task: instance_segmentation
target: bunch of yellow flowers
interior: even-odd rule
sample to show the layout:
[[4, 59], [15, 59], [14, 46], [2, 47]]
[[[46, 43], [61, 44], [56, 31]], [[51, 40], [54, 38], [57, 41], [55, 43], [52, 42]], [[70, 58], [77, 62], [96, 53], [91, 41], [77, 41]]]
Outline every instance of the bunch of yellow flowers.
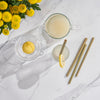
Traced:
[[26, 15], [30, 17], [34, 15], [36, 9], [37, 10], [41, 10], [38, 3], [42, 2], [40, 1], [42, 0], [3, 0], [1, 1], [0, 2], [0, 34], [3, 33], [5, 35], [9, 35], [10, 32], [8, 32], [12, 29], [16, 30], [17, 29], [20, 27], [20, 23], [22, 18], [25, 18]]

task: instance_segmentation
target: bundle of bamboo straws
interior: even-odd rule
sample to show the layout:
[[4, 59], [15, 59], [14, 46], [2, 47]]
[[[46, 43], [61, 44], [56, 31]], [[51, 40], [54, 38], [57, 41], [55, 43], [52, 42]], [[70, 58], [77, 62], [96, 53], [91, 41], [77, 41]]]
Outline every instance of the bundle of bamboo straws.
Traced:
[[[87, 45], [86, 45], [87, 38], [85, 38], [73, 62], [70, 67], [66, 75], [68, 78], [69, 74], [70, 74], [73, 68], [74, 67], [74, 69], [72, 73], [70, 78], [68, 84], [70, 84], [74, 76], [75, 75], [75, 77], [77, 77], [83, 64], [84, 63], [85, 59], [94, 40], [94, 37], [93, 36], [89, 44], [89, 45], [88, 47], [87, 50], [86, 50], [86, 47]], [[85, 50], [87, 51], [85, 52]], [[84, 58], [82, 59], [82, 57]], [[83, 60], [81, 61], [81, 59]], [[82, 62], [80, 63], [80, 61]], [[76, 66], [74, 67], [74, 65]], [[78, 65], [80, 66], [78, 67]], [[83, 54], [84, 54], [84, 57]], [[78, 71], [77, 68], [78, 68]], [[76, 65], [75, 65], [76, 64]], [[79, 64], [80, 64], [80, 65]], [[77, 71], [77, 72], [76, 72]], [[76, 74], [75, 74], [76, 73]]]

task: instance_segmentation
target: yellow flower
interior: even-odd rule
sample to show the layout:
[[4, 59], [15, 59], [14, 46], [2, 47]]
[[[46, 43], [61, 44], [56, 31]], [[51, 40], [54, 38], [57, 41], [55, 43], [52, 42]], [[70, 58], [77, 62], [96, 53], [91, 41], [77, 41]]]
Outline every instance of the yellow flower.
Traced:
[[37, 0], [29, 0], [27, 1], [31, 4], [33, 4], [37, 3]]
[[6, 11], [5, 11], [2, 16], [2, 18], [4, 21], [5, 22], [10, 22], [12, 18], [12, 16], [10, 12]]
[[31, 8], [29, 11], [27, 8], [26, 14], [31, 17], [32, 16], [34, 15], [35, 11]]
[[14, 14], [18, 14], [19, 13], [18, 9], [18, 5], [17, 7], [16, 5], [12, 7], [12, 11]]
[[22, 18], [18, 15], [13, 15], [12, 20], [13, 23], [20, 23], [21, 19]]
[[11, 27], [16, 30], [17, 29], [21, 26], [20, 25], [19, 23], [13, 23], [12, 22]]
[[1, 19], [0, 22], [0, 27], [3, 26], [4, 23]]
[[22, 0], [16, 0], [19, 1], [24, 1]]
[[6, 10], [8, 6], [7, 2], [3, 1], [0, 1], [0, 10]]
[[2, 33], [5, 35], [9, 35], [9, 30], [7, 29], [3, 29]]
[[13, 6], [11, 5], [9, 5], [9, 8], [12, 15], [13, 13]]
[[8, 28], [8, 25], [4, 25], [4, 28]]
[[37, 3], [39, 3], [43, 0], [37, 0]]
[[0, 12], [0, 20], [2, 17], [2, 12]]
[[20, 4], [18, 8], [19, 12], [21, 13], [25, 13], [26, 11], [26, 5], [24, 4]]

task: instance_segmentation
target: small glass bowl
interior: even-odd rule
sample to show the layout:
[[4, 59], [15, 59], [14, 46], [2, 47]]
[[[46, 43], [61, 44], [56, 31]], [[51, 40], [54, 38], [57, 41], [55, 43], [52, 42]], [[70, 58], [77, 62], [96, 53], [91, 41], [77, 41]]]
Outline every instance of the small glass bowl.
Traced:
[[[55, 60], [59, 61], [59, 56], [62, 46], [63, 45], [57, 45], [53, 50], [53, 52], [52, 53], [55, 59]], [[65, 60], [67, 60], [70, 54], [68, 47], [65, 46], [62, 54], [63, 55]]]
[[[72, 28], [72, 26], [68, 17], [63, 14], [59, 13], [53, 13], [55, 14], [51, 14], [45, 21], [43, 25], [43, 29], [51, 38], [56, 39], [61, 39], [67, 36]], [[51, 34], [47, 32], [46, 27], [46, 23], [49, 19], [50, 18], [56, 15], [60, 15], [64, 16], [67, 20], [69, 24], [69, 29], [67, 33], [63, 36], [59, 38], [54, 37], [51, 35], [49, 35]]]
[[[29, 60], [34, 60], [38, 57], [40, 56], [41, 52], [41, 44], [39, 40], [34, 36], [30, 34], [29, 35], [25, 35], [20, 37], [17, 41], [15, 47], [16, 54], [23, 60], [26, 60], [24, 61], [28, 60], [31, 61]], [[35, 47], [35, 51], [33, 53], [29, 54], [24, 53], [22, 49], [23, 44], [28, 41], [32, 41], [30, 42], [34, 43]]]

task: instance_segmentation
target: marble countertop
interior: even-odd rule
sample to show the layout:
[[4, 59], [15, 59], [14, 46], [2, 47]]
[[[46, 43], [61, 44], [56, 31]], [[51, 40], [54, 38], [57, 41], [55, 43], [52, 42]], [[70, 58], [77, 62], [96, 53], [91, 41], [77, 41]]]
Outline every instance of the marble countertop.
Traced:
[[[68, 41], [67, 43], [67, 47], [68, 47], [70, 51], [70, 55], [67, 61], [66, 62], [66, 67], [63, 69], [60, 68], [58, 64], [54, 65], [51, 69], [41, 75], [41, 77], [38, 84], [28, 89], [19, 89], [17, 85], [17, 81], [15, 77], [15, 75], [13, 75], [7, 78], [0, 83], [0, 98], [3, 100], [85, 100], [99, 100], [100, 98], [100, 94], [99, 96], [100, 90], [100, 81], [99, 77], [100, 71], [100, 62], [99, 64], [100, 58], [100, 53], [99, 55], [100, 49], [100, 44], [99, 46], [100, 40], [100, 0], [59, 0], [59, 1], [55, 6], [55, 1], [51, 0], [54, 10], [50, 11], [46, 16], [50, 15], [52, 13], [62, 13], [66, 15], [70, 20], [72, 27], [72, 29], [67, 37], [66, 37]], [[78, 77], [73, 79], [71, 85], [67, 85], [69, 78], [64, 77], [71, 64], [78, 50], [80, 45], [85, 37], [89, 38], [88, 39], [87, 45], [88, 44], [91, 38], [95, 36], [95, 40], [87, 57], [83, 65], [79, 75]], [[29, 27], [33, 28], [32, 27], [31, 23], [30, 26], [31, 20], [28, 24], [28, 26], [24, 24], [24, 28], [22, 24], [20, 28], [20, 29], [12, 33], [14, 33], [14, 34], [11, 38], [12, 38], [25, 32], [31, 28]], [[0, 39], [0, 43], [2, 43], [8, 40], [10, 38], [1, 34]], [[48, 9], [44, 9], [44, 11], [42, 12], [44, 12]], [[49, 8], [49, 4], [45, 4], [48, 5]]]

